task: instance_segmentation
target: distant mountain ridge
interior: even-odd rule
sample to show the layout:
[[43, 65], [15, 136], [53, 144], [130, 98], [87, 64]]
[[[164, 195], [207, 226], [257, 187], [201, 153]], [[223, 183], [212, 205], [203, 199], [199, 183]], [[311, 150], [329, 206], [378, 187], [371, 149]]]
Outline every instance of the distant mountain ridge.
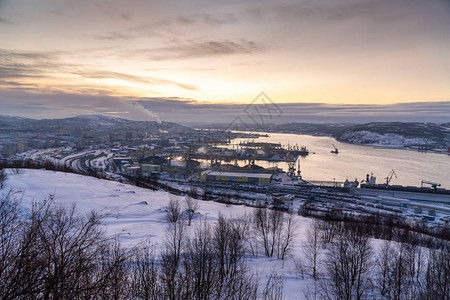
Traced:
[[[440, 124], [436, 123], [402, 122], [373, 122], [364, 124], [338, 123], [326, 123], [322, 124], [306, 123], [269, 124], [262, 129], [256, 125], [252, 126], [247, 124], [245, 128], [232, 128], [236, 130], [245, 130], [265, 132], [303, 134], [317, 136], [331, 136], [342, 142], [363, 145], [376, 145], [400, 148], [411, 147], [423, 147], [437, 149], [447, 149], [450, 145], [450, 122]], [[39, 120], [27, 118], [0, 115], [0, 130], [12, 131], [16, 129], [23, 130], [27, 128], [33, 128], [42, 130], [53, 129], [59, 126], [68, 126], [84, 128], [106, 128], [122, 130], [143, 126], [156, 131], [165, 131], [190, 132], [196, 130], [190, 127], [171, 122], [141, 121], [134, 121], [121, 118], [101, 115], [83, 115], [60, 119], [43, 119]], [[222, 124], [209, 124], [201, 127], [220, 129], [227, 128]]]
[[194, 131], [194, 129], [180, 124], [169, 122], [163, 122], [159, 123], [155, 121], [137, 121], [120, 118], [101, 115], [83, 115], [59, 119], [35, 119], [0, 115], [0, 131], [5, 130], [12, 129], [16, 127], [25, 128], [34, 128], [38, 129], [53, 128], [60, 126], [70, 126], [84, 128], [113, 128], [122, 129], [135, 126], [144, 126], [158, 130]]

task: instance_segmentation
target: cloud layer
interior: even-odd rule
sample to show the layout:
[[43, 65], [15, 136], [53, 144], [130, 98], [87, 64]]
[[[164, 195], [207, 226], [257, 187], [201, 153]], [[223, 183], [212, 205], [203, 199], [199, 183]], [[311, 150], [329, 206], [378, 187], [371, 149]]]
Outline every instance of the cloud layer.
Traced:
[[270, 109], [271, 102], [265, 104], [257, 101], [244, 104], [221, 104], [209, 102], [199, 102], [191, 99], [175, 98], [122, 98], [105, 95], [86, 95], [62, 93], [32, 93], [25, 89], [19, 90], [0, 90], [0, 114], [20, 116], [35, 118], [58, 118], [89, 114], [95, 114], [112, 115], [134, 120], [145, 120], [168, 121], [190, 125], [213, 123], [229, 124], [237, 118], [242, 122], [251, 124], [264, 118], [264, 124], [297, 122], [316, 123], [364, 123], [374, 121], [430, 122], [439, 123], [449, 122], [450, 118], [450, 101], [402, 103], [387, 105], [362, 105], [310, 103], [275, 103], [277, 110]]
[[[358, 107], [354, 113], [366, 115], [365, 108], [377, 113], [381, 106], [396, 110], [394, 103], [450, 101], [450, 2], [446, 0], [314, 0], [268, 0], [226, 1], [210, 0], [146, 1], [97, 0], [85, 1], [61, 0], [0, 0], [0, 75], [1, 105], [16, 114], [28, 113], [30, 102], [36, 110], [57, 111], [72, 114], [88, 109], [103, 111], [108, 109], [102, 99], [114, 99], [110, 111], [125, 110], [115, 102], [160, 99], [174, 105], [169, 99], [194, 99], [206, 104], [189, 103], [188, 110], [202, 107], [200, 111], [215, 111], [210, 105], [215, 104], [219, 115], [223, 108], [232, 108], [225, 114], [233, 114], [238, 108], [230, 103], [246, 103], [262, 90], [281, 103], [318, 103], [313, 108], [328, 111], [336, 118], [349, 114]], [[307, 104], [296, 104], [294, 109], [285, 105], [285, 117], [290, 116], [291, 109], [306, 118], [299, 109], [308, 109]], [[405, 104], [395, 116], [407, 118], [410, 105]], [[186, 104], [176, 102], [172, 115], [183, 115], [175, 109]], [[18, 100], [23, 106], [10, 102], [11, 97]], [[322, 118], [322, 114], [311, 113], [316, 118]], [[340, 106], [339, 102], [358, 106]], [[157, 107], [166, 107], [162, 101]]]

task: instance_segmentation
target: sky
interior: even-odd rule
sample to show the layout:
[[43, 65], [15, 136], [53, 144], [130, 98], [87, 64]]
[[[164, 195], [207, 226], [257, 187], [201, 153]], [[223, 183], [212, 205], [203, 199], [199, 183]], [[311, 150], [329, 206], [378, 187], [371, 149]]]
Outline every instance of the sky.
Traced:
[[[368, 117], [397, 120], [450, 120], [450, 0], [285, 0], [275, 1], [257, 0], [237, 1], [199, 0], [161, 1], [127, 0], [0, 0], [0, 113], [38, 118], [61, 117], [85, 114], [105, 114], [137, 119], [160, 119], [183, 122], [216, 119], [225, 122], [245, 109], [262, 91], [283, 109], [283, 115], [299, 121], [306, 120], [364, 120]], [[305, 113], [305, 107], [316, 109], [311, 113]]]

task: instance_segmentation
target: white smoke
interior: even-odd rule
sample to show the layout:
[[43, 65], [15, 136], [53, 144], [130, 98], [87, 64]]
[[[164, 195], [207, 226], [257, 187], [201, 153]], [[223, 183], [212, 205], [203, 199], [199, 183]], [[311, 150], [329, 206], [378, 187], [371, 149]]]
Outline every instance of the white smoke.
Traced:
[[159, 116], [154, 113], [146, 108], [142, 105], [137, 102], [133, 102], [124, 100], [120, 100], [118, 101], [114, 101], [113, 105], [110, 106], [111, 111], [106, 112], [109, 115], [113, 114], [116, 116], [136, 121], [156, 121], [157, 123], [161, 123]]
[[130, 102], [132, 103], [128, 103], [129, 107], [130, 115], [130, 117], [140, 118], [135, 120], [144, 121], [155, 121], [159, 123], [161, 123], [159, 116], [154, 113], [146, 108], [142, 105], [136, 102]]

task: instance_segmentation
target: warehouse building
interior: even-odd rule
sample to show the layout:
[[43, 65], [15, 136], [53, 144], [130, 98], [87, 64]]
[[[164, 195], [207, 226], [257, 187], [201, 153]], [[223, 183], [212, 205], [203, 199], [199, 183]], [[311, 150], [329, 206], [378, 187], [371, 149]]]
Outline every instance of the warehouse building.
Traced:
[[146, 164], [142, 164], [141, 167], [141, 174], [144, 176], [153, 176], [160, 173], [161, 171], [161, 166], [159, 165]]
[[209, 170], [202, 172], [201, 176], [201, 180], [208, 181], [236, 182], [244, 183], [263, 184], [269, 184], [272, 182], [272, 178], [273, 174], [251, 173], [226, 172], [221, 172]]
[[137, 176], [139, 172], [140, 168], [139, 166], [133, 165], [129, 166], [131, 165], [128, 165], [124, 166], [125, 173], [128, 175], [133, 176]]

